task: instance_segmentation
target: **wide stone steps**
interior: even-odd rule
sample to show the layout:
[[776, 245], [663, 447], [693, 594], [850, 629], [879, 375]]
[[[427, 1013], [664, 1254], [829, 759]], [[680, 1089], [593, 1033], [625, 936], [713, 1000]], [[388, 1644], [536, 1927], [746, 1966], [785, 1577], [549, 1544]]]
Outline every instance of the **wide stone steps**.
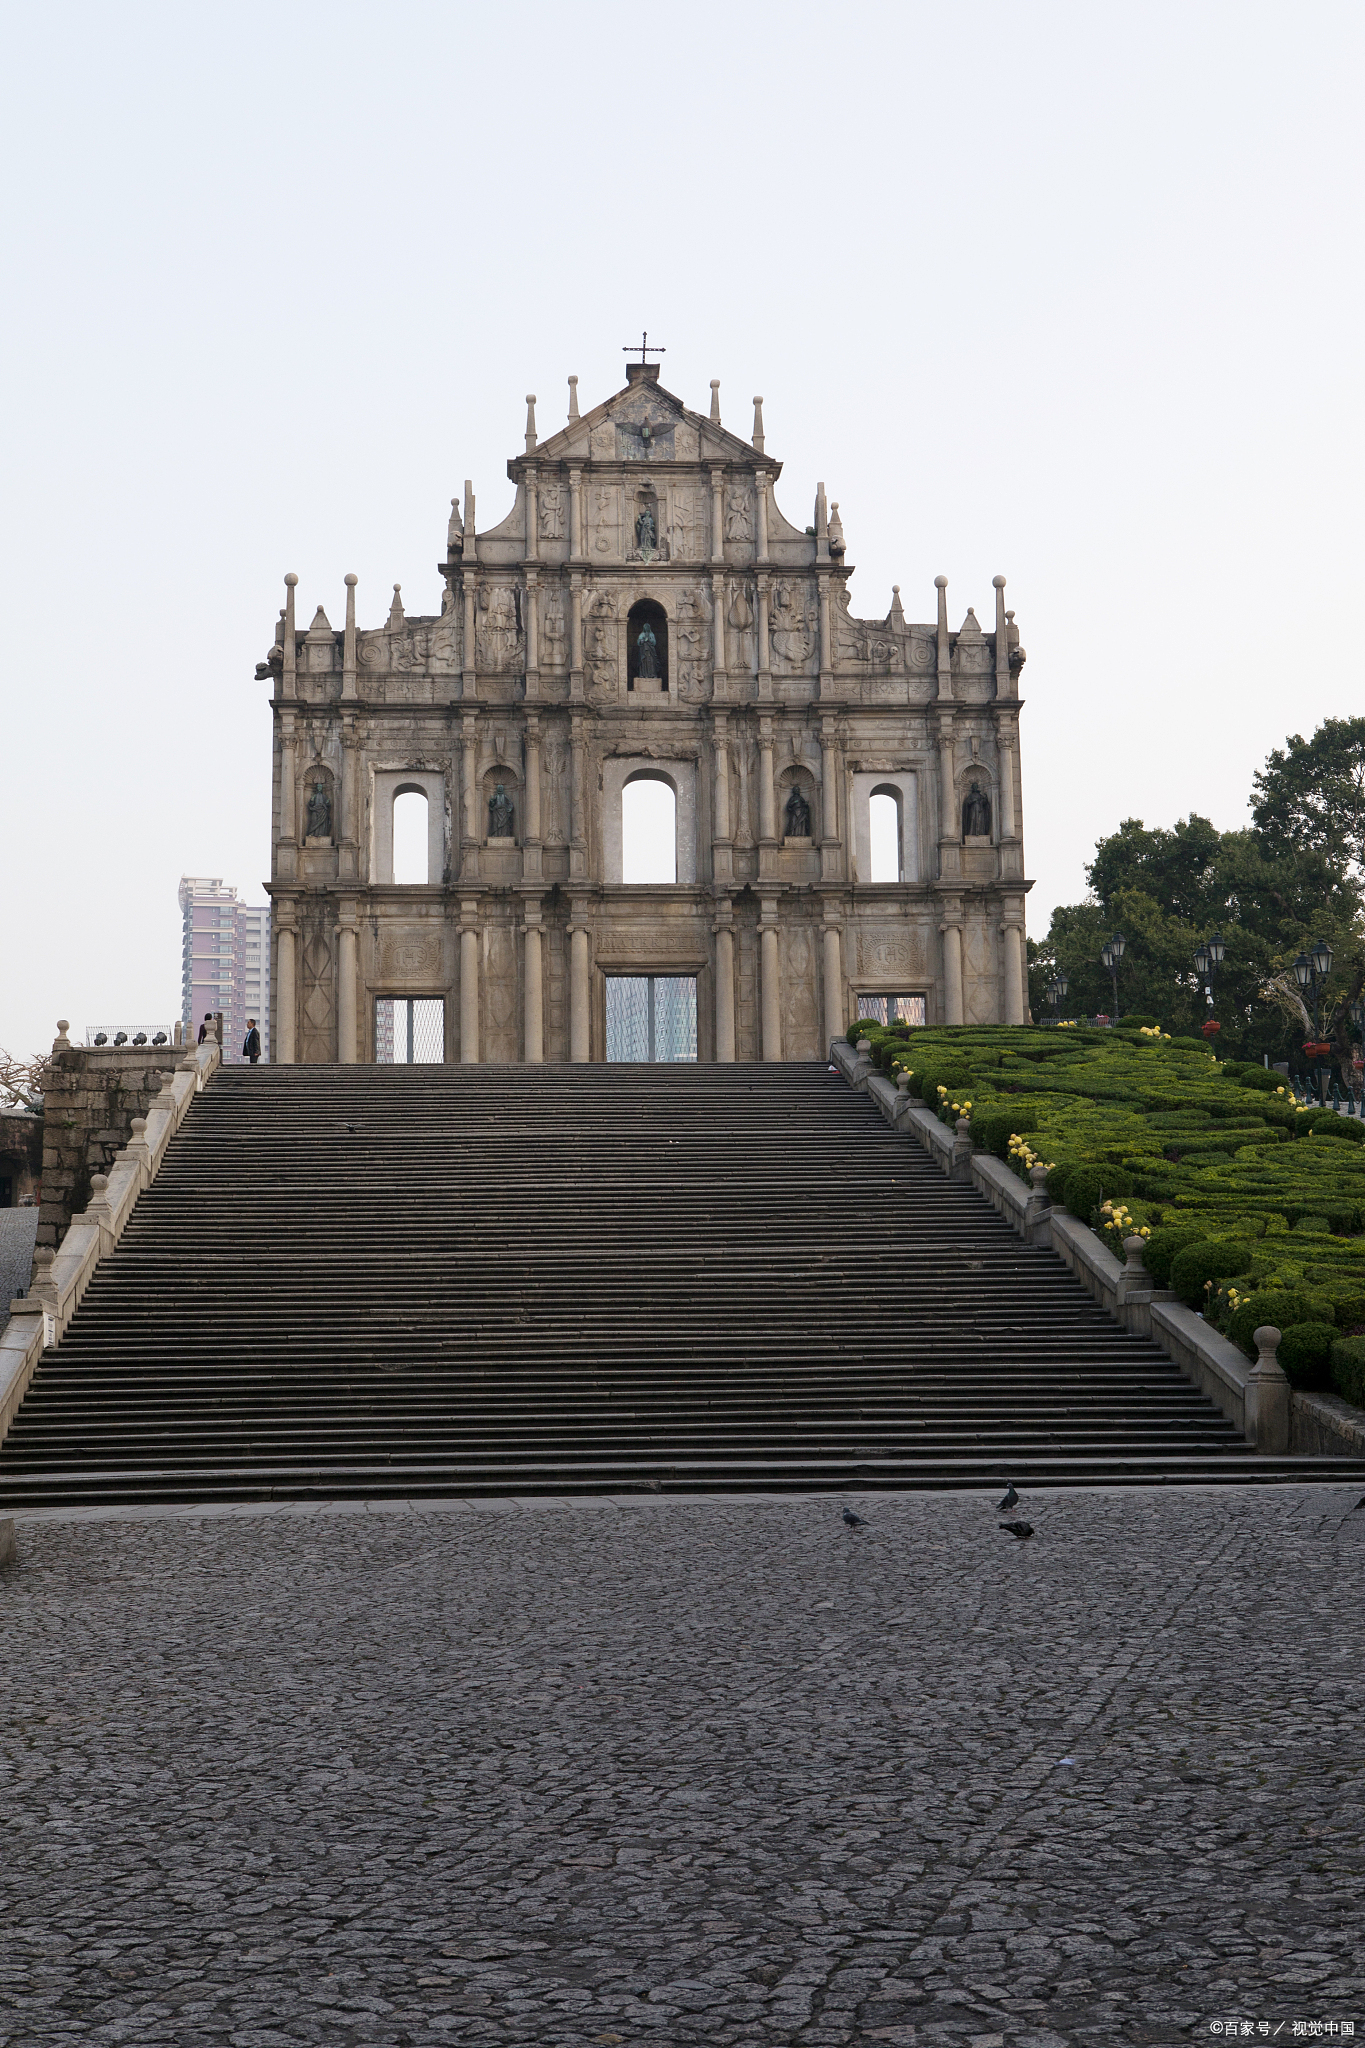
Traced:
[[60, 1348], [46, 1357], [0, 1454], [0, 1505], [611, 1491], [936, 1486], [1359, 1476], [1352, 1461], [1261, 1459], [1155, 1346], [1119, 1331], [1052, 1255], [1022, 1244], [972, 1189], [951, 1184], [824, 1067], [223, 1069], [193, 1108], [115, 1254], [100, 1267]]

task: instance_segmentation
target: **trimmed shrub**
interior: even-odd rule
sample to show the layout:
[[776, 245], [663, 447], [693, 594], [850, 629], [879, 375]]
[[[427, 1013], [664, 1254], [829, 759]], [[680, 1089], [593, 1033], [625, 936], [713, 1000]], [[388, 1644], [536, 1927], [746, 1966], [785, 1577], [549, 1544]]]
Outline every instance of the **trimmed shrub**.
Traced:
[[1004, 1112], [995, 1104], [983, 1112], [974, 1112], [971, 1119], [971, 1133], [973, 1144], [1005, 1160], [1008, 1156], [1009, 1140], [1012, 1135], [1021, 1135], [1037, 1130], [1041, 1122], [1041, 1112], [1035, 1107], [1021, 1103], [1019, 1107]]
[[1249, 1271], [1253, 1257], [1251, 1245], [1238, 1241], [1207, 1239], [1200, 1243], [1190, 1245], [1176, 1254], [1170, 1269], [1170, 1284], [1182, 1301], [1192, 1308], [1203, 1308], [1206, 1283], [1235, 1277]]
[[1284, 1288], [1269, 1288], [1253, 1292], [1234, 1313], [1227, 1326], [1227, 1335], [1250, 1357], [1255, 1357], [1254, 1330], [1263, 1325], [1274, 1325], [1283, 1331], [1302, 1323], [1331, 1321], [1331, 1308], [1324, 1298], [1299, 1290]]
[[1311, 1129], [1315, 1138], [1329, 1136], [1354, 1145], [1365, 1143], [1365, 1124], [1341, 1115], [1332, 1109], [1320, 1110], [1298, 1118], [1300, 1131]]
[[1332, 1353], [1336, 1337], [1334, 1326], [1327, 1322], [1310, 1321], [1292, 1326], [1283, 1334], [1277, 1357], [1292, 1385], [1323, 1390], [1332, 1384]]
[[1088, 1221], [1104, 1200], [1124, 1197], [1132, 1192], [1132, 1177], [1117, 1167], [1086, 1163], [1069, 1169], [1062, 1179], [1062, 1197], [1068, 1210], [1079, 1219]]
[[1336, 1338], [1331, 1347], [1331, 1375], [1334, 1389], [1346, 1400], [1365, 1409], [1365, 1337]]
[[1144, 1256], [1146, 1265], [1158, 1287], [1165, 1290], [1170, 1284], [1171, 1266], [1177, 1254], [1190, 1245], [1204, 1241], [1206, 1233], [1199, 1225], [1190, 1224], [1171, 1226], [1155, 1231], [1148, 1241]]

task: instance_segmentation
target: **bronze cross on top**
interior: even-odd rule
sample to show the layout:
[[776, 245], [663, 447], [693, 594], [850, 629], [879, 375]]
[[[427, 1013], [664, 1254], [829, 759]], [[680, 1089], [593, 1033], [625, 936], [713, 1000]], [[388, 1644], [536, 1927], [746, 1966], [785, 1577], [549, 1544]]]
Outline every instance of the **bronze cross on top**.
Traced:
[[632, 354], [635, 347], [639, 345], [641, 352], [641, 364], [645, 363], [648, 353], [662, 354], [666, 352], [666, 348], [647, 345], [647, 329], [642, 334], [642, 339], [640, 344], [623, 345], [623, 352]]

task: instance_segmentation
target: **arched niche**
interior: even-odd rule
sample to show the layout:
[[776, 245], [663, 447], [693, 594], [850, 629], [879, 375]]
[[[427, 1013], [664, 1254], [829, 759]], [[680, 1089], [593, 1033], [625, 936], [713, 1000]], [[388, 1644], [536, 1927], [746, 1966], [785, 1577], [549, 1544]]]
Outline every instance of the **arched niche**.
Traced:
[[[505, 762], [497, 762], [484, 771], [481, 784], [481, 831], [484, 842], [495, 844], [519, 841], [523, 828], [522, 793], [520, 778], [516, 770]], [[497, 824], [508, 825], [507, 808], [510, 804], [510, 829], [499, 832], [494, 829]]]
[[[818, 838], [821, 833], [818, 792], [814, 775], [805, 764], [795, 763], [782, 771], [778, 779], [776, 793], [778, 834], [785, 840], [800, 843]], [[804, 806], [804, 830], [794, 829], [803, 823], [800, 811]], [[800, 802], [793, 806], [793, 792]]]
[[318, 759], [308, 767], [303, 777], [298, 814], [303, 823], [303, 833], [308, 842], [316, 844], [331, 844], [336, 836], [335, 786], [332, 772]]
[[998, 813], [993, 778], [980, 762], [974, 762], [962, 774], [959, 780], [958, 822], [964, 845], [992, 845], [997, 835]]
[[627, 617], [627, 688], [632, 691], [639, 685], [650, 693], [669, 689], [669, 639], [667, 615], [662, 605], [653, 599], [643, 598], [632, 605]]

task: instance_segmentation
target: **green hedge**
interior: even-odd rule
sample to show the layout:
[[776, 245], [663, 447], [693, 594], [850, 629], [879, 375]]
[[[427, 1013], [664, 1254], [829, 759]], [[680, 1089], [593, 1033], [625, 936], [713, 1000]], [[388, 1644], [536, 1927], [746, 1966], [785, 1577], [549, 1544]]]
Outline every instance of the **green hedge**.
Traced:
[[1252, 1250], [1250, 1244], [1234, 1241], [1204, 1240], [1189, 1245], [1177, 1253], [1170, 1268], [1170, 1285], [1185, 1304], [1198, 1309], [1204, 1307], [1207, 1284], [1247, 1273], [1252, 1265]]
[[1335, 1327], [1329, 1322], [1311, 1321], [1292, 1326], [1284, 1333], [1278, 1351], [1278, 1359], [1292, 1385], [1311, 1389], [1326, 1389], [1332, 1385], [1332, 1357], [1336, 1335]]
[[1346, 1400], [1365, 1408], [1365, 1337], [1358, 1336], [1335, 1340], [1331, 1349], [1331, 1364], [1332, 1382], [1337, 1392]]

